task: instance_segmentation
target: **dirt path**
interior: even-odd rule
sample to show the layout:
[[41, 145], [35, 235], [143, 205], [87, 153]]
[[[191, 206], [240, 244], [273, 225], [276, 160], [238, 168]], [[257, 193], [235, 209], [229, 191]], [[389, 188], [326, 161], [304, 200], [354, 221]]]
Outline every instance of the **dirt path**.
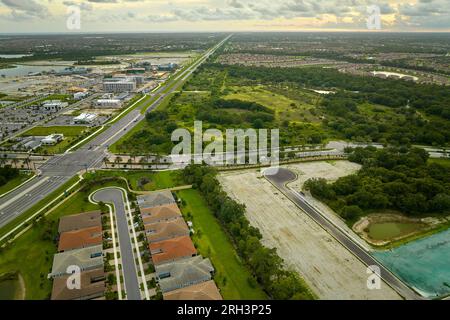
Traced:
[[26, 288], [24, 280], [21, 274], [19, 272], [18, 274], [18, 280], [20, 288], [19, 292], [16, 293], [16, 300], [25, 300], [26, 294]]

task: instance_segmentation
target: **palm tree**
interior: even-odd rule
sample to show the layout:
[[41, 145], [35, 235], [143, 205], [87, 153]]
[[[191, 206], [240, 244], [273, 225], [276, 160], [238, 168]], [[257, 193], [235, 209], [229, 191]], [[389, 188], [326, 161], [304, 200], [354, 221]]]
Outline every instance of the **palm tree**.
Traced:
[[109, 164], [108, 158], [106, 155], [103, 159], [103, 161], [105, 165], [106, 168], [108, 168], [108, 162]]
[[119, 167], [120, 167], [120, 163], [122, 162], [122, 158], [119, 156], [118, 155], [115, 159], [115, 164], [116, 162]]
[[23, 168], [26, 164], [28, 170], [29, 168], [29, 155], [28, 157], [23, 159], [22, 162], [22, 166]]
[[15, 158], [12, 159], [12, 164], [14, 164], [14, 167], [17, 168], [18, 160]]
[[141, 168], [143, 169], [145, 168], [146, 158], [147, 157], [141, 157], [139, 163], [141, 164]]

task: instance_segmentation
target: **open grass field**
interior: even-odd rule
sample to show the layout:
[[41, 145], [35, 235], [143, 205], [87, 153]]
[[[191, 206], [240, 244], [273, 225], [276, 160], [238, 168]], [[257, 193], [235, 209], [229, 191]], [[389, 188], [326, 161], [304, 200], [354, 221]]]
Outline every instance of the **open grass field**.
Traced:
[[238, 87], [232, 86], [226, 89], [230, 93], [224, 96], [225, 99], [234, 99], [259, 103], [275, 111], [277, 118], [281, 121], [287, 120], [292, 121], [302, 122], [306, 121], [311, 122], [318, 122], [320, 119], [312, 115], [310, 111], [314, 106], [298, 99], [290, 98], [264, 86], [246, 86]]
[[29, 173], [23, 173], [21, 172], [19, 176], [9, 181], [5, 184], [1, 186], [0, 187], [0, 195], [2, 195], [7, 192], [15, 188], [27, 180], [31, 178], [33, 174]]
[[439, 164], [448, 168], [450, 168], [450, 159], [440, 158], [430, 158], [429, 160], [428, 158], [428, 163], [435, 163]]
[[259, 286], [253, 287], [249, 284], [250, 273], [238, 256], [230, 240], [208, 207], [205, 201], [199, 192], [194, 189], [190, 189], [177, 192], [177, 195], [185, 202], [185, 206], [181, 208], [186, 220], [192, 220], [195, 232], [193, 238], [194, 242], [197, 246], [199, 253], [206, 257], [210, 258], [216, 270], [215, 280], [220, 289], [224, 299], [267, 299], [266, 295]]

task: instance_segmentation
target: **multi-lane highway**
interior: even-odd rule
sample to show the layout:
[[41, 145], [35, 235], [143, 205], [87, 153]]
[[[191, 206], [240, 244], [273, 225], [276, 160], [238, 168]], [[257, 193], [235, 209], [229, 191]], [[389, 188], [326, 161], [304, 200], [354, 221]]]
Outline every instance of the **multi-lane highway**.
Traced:
[[346, 248], [351, 252], [367, 266], [378, 266], [380, 269], [380, 277], [399, 294], [406, 299], [421, 299], [421, 296], [406, 285], [381, 264], [368, 252], [363, 248], [347, 234], [328, 219], [320, 212], [306, 201], [306, 200], [301, 194], [286, 186], [287, 183], [297, 179], [295, 173], [284, 168], [272, 169], [268, 169], [264, 172], [264, 176], [279, 190], [312, 219], [322, 227]]
[[[0, 198], [0, 228], [15, 219], [40, 200], [44, 198], [61, 186], [80, 171], [100, 167], [110, 145], [116, 142], [121, 138], [142, 120], [146, 117], [141, 111], [139, 107], [132, 110], [84, 145], [75, 151], [53, 157], [39, 168], [41, 175], [35, 178], [5, 196]], [[154, 94], [158, 96], [147, 108], [145, 112], [150, 112], [159, 106], [166, 97], [182, 86], [187, 78], [218, 49], [232, 36], [228, 36], [215, 46], [206, 52], [190, 66], [180, 71], [164, 83]]]

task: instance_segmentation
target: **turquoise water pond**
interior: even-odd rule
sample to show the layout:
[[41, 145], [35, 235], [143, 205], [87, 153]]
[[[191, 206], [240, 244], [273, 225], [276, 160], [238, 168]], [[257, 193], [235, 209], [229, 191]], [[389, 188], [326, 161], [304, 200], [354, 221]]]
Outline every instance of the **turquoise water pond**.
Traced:
[[450, 229], [425, 238], [414, 241], [388, 251], [379, 251], [372, 253], [379, 261], [405, 282], [415, 289], [424, 296], [429, 298], [440, 297], [450, 294]]

